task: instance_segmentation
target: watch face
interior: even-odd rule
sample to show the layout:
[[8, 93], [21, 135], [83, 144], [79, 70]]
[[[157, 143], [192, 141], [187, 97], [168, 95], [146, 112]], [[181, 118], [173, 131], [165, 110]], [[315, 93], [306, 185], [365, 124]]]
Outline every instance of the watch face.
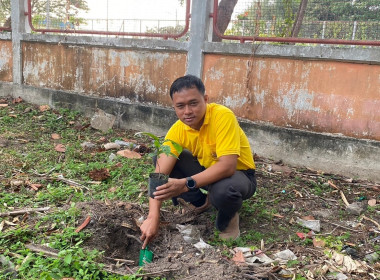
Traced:
[[188, 177], [187, 180], [187, 187], [190, 189], [194, 189], [196, 187], [196, 183], [195, 180], [194, 180], [190, 177]]

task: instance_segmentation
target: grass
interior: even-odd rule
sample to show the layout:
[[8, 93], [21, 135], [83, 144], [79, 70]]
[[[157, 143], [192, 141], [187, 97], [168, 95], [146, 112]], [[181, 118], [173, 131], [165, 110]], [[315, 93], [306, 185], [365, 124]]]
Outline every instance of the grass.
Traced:
[[[102, 150], [102, 144], [116, 140], [135, 141], [148, 140], [134, 135], [136, 131], [125, 131], [111, 130], [105, 133], [96, 131], [89, 126], [89, 121], [77, 112], [63, 109], [41, 111], [39, 107], [21, 102], [5, 107], [0, 107], [0, 199], [0, 213], [22, 208], [51, 206], [52, 210], [45, 214], [38, 214], [0, 218], [0, 254], [3, 258], [0, 263], [0, 279], [8, 279], [12, 276], [6, 274], [6, 262], [12, 263], [17, 269], [17, 279], [60, 279], [67, 277], [77, 279], [142, 279], [136, 275], [122, 276], [106, 272], [100, 260], [104, 252], [84, 250], [83, 243], [90, 237], [86, 231], [75, 232], [81, 211], [77, 206], [80, 202], [114, 200], [130, 201], [140, 204], [147, 203], [146, 189], [148, 174], [154, 170], [148, 154], [137, 160], [118, 156], [110, 158], [111, 151]], [[339, 194], [333, 192], [327, 181], [334, 179], [331, 175], [321, 175], [314, 178], [305, 178], [300, 171], [292, 178], [279, 178], [275, 175], [261, 171], [258, 191], [251, 199], [244, 201], [240, 216], [248, 226], [241, 229], [245, 232], [239, 240], [223, 242], [218, 238], [218, 232], [207, 242], [214, 246], [220, 246], [224, 255], [231, 257], [230, 249], [237, 246], [242, 247], [259, 248], [262, 241], [269, 245], [279, 243], [295, 244], [298, 246], [313, 247], [311, 239], [300, 240], [294, 233], [301, 232], [307, 234], [308, 230], [290, 221], [289, 217], [300, 212], [309, 214], [310, 210], [307, 206], [295, 205], [300, 193], [319, 196], [323, 199], [335, 195], [339, 198]], [[339, 250], [354, 237], [349, 234], [321, 236], [327, 248]], [[58, 258], [49, 257], [33, 252], [27, 248], [26, 244], [31, 242], [38, 244], [47, 244], [58, 253]], [[90, 174], [93, 170], [108, 170], [108, 178], [94, 183]], [[374, 220], [378, 219], [380, 209], [378, 204], [368, 208], [366, 215]], [[287, 268], [302, 267], [306, 261], [288, 261]], [[350, 198], [359, 200], [368, 194], [362, 189]], [[79, 186], [69, 184], [57, 179], [60, 175], [69, 180], [77, 182]], [[97, 147], [89, 149], [82, 147], [85, 142], [92, 142]], [[56, 150], [56, 144], [62, 144], [67, 150], [63, 153]], [[337, 218], [341, 220], [348, 216], [342, 209]], [[257, 161], [257, 170], [265, 170], [265, 166]], [[31, 188], [31, 184], [41, 184], [37, 192]], [[380, 246], [375, 244], [372, 249], [380, 254]], [[52, 134], [59, 134], [60, 139], [52, 140]], [[294, 279], [307, 279], [297, 274]], [[324, 200], [326, 210], [331, 206]]]
[[[81, 146], [82, 142], [91, 142], [99, 145], [112, 135], [112, 139], [133, 138], [133, 132], [122, 131], [117, 135], [112, 131], [104, 134], [93, 130], [87, 125], [89, 121], [76, 112], [64, 109], [40, 111], [38, 107], [22, 103], [9, 107], [0, 109], [0, 127], [1, 139], [7, 142], [0, 152], [2, 163], [0, 167], [0, 195], [1, 201], [0, 212], [8, 212], [15, 208], [38, 207], [56, 205], [64, 205], [70, 198], [71, 206], [68, 210], [57, 210], [45, 215], [36, 215], [38, 220], [33, 228], [25, 222], [8, 218], [1, 219], [14, 225], [0, 231], [0, 254], [17, 267], [18, 279], [60, 279], [64, 277], [71, 277], [77, 279], [138, 279], [133, 276], [125, 277], [108, 273], [102, 270], [102, 265], [97, 262], [102, 253], [97, 251], [87, 252], [80, 246], [89, 235], [75, 232], [76, 219], [80, 213], [75, 204], [84, 201], [112, 199], [134, 200], [142, 203], [147, 201], [145, 197], [139, 195], [146, 182], [148, 172], [153, 169], [147, 157], [138, 161], [120, 157], [113, 160], [109, 159], [109, 151], [101, 151], [85, 152]], [[27, 249], [25, 244], [30, 242], [41, 244], [49, 243], [50, 247], [59, 251], [58, 258], [50, 258], [34, 253]], [[92, 184], [88, 173], [94, 169], [108, 168], [110, 177], [99, 184]], [[89, 191], [50, 178], [57, 178], [58, 175], [91, 186]], [[55, 150], [55, 145], [59, 143], [66, 147], [66, 153], [60, 153]], [[42, 185], [38, 192], [32, 191], [29, 185], [33, 183], [38, 183]], [[52, 133], [61, 135], [59, 140], [52, 140]], [[8, 279], [5, 270], [5, 265], [0, 279]], [[38, 176], [50, 172], [49, 176]]]

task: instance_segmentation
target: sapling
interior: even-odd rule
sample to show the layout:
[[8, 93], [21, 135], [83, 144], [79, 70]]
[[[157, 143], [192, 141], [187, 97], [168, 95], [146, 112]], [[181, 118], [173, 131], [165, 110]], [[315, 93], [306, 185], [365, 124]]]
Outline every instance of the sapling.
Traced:
[[158, 161], [158, 159], [161, 154], [165, 154], [167, 156], [172, 156], [178, 159], [178, 156], [171, 151], [171, 147], [169, 145], [165, 145], [165, 143], [170, 142], [178, 154], [182, 153], [183, 148], [176, 142], [169, 139], [164, 139], [157, 136], [151, 133], [147, 132], [139, 132], [134, 135], [145, 135], [153, 139], [153, 151], [148, 155], [157, 159], [156, 163], [158, 168], [158, 173], [149, 173], [149, 196], [154, 198], [153, 191], [154, 193], [157, 187], [164, 184], [168, 182], [168, 175], [160, 173], [160, 167]]

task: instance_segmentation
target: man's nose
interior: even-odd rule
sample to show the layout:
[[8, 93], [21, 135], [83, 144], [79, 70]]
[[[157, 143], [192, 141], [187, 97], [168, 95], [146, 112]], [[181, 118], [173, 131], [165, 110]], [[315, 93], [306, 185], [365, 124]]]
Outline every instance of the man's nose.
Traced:
[[186, 104], [184, 113], [186, 114], [190, 114], [191, 113], [191, 109], [189, 105], [187, 105]]

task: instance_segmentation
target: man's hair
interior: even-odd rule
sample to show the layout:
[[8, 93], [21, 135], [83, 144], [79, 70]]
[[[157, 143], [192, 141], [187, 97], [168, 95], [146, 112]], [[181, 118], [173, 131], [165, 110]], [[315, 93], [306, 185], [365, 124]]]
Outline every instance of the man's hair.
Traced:
[[205, 87], [201, 79], [193, 75], [185, 75], [185, 76], [177, 78], [172, 84], [170, 88], [170, 95], [171, 99], [173, 99], [173, 95], [174, 93], [179, 92], [183, 89], [186, 89], [197, 88], [199, 92], [203, 95], [205, 94]]

